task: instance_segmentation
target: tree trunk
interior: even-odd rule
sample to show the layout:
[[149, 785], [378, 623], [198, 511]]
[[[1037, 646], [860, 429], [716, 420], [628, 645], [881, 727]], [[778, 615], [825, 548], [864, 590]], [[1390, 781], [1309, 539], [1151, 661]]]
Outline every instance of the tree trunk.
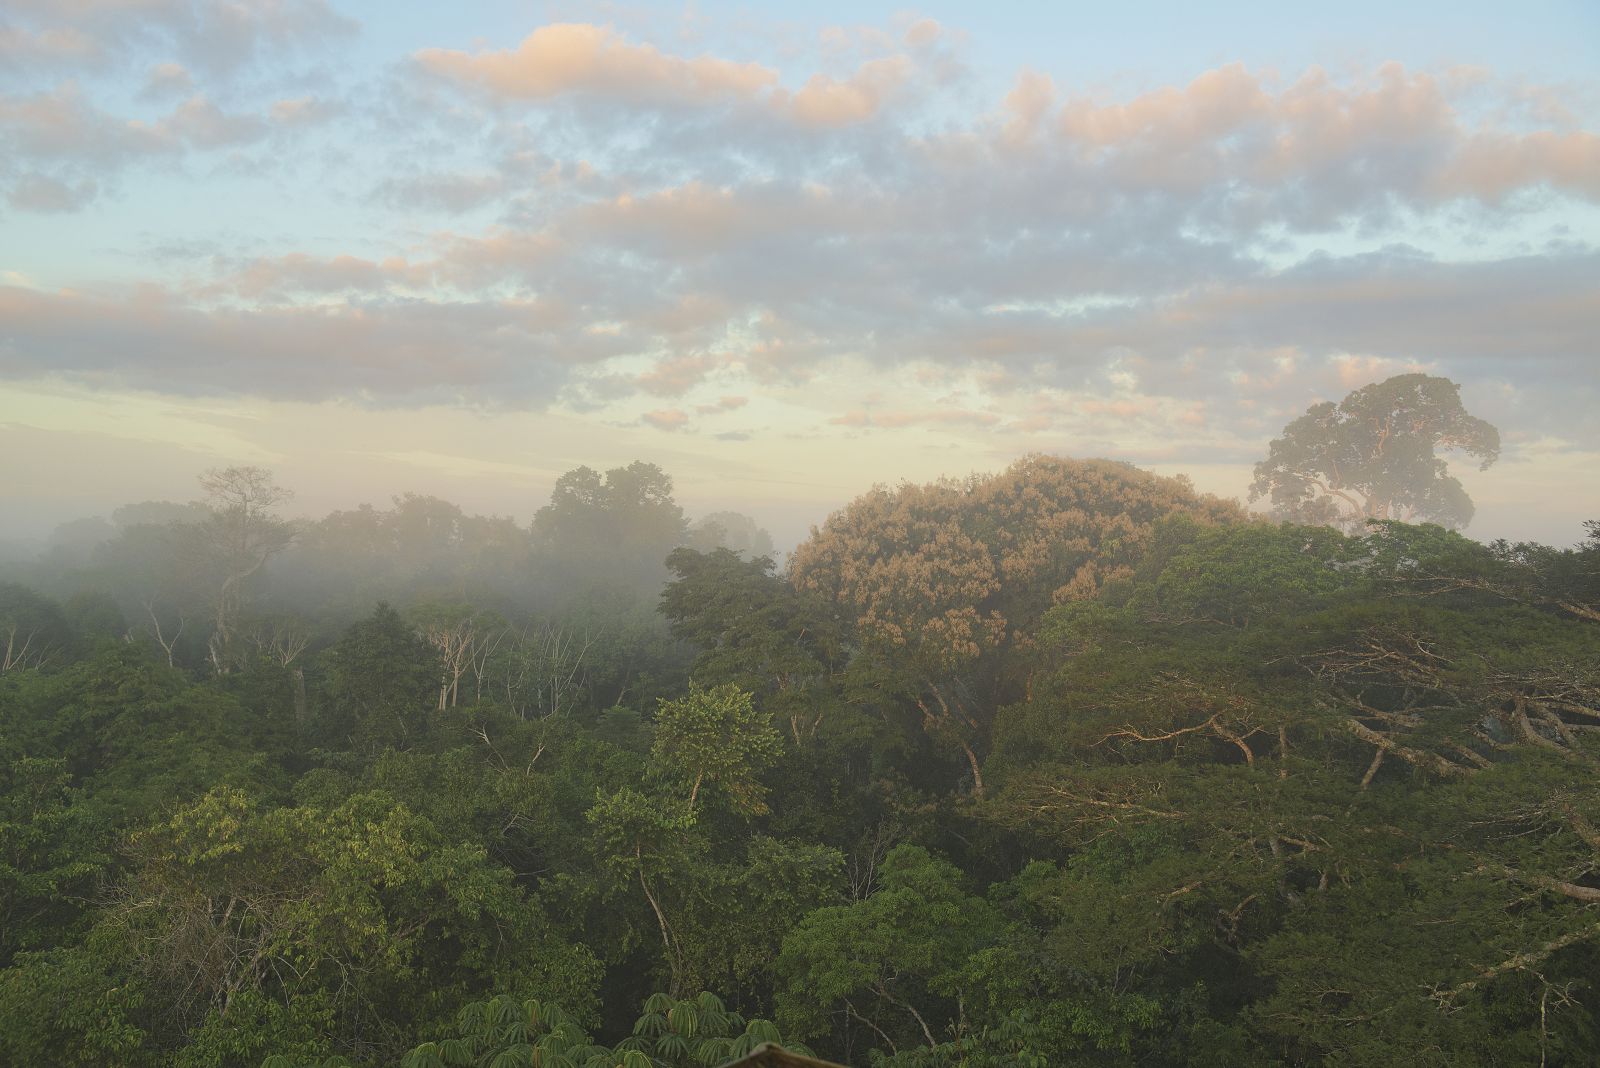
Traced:
[[643, 871], [642, 854], [642, 846], [636, 845], [637, 870], [641, 887], [657, 919], [672, 976], [670, 995], [675, 998], [681, 996], [682, 976], [682, 965], [663, 912], [649, 887]]
[[964, 739], [957, 739], [969, 762], [974, 778], [973, 796], [981, 799], [984, 795], [984, 785], [978, 760], [973, 750]]
[[294, 705], [294, 715], [297, 733], [304, 738], [307, 726], [307, 696], [304, 672], [302, 668], [297, 667], [293, 669], [294, 689], [293, 697]]

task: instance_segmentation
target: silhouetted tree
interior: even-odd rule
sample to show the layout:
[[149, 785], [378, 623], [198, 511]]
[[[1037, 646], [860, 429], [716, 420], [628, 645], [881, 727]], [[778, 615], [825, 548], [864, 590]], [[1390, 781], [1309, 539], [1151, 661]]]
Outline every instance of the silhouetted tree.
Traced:
[[1440, 449], [1457, 449], [1481, 461], [1481, 470], [1498, 459], [1500, 444], [1497, 428], [1467, 413], [1461, 405], [1458, 385], [1441, 377], [1409, 373], [1361, 388], [1338, 403], [1315, 404], [1271, 443], [1268, 457], [1256, 465], [1250, 500], [1270, 497], [1275, 515], [1286, 520], [1334, 525], [1357, 531], [1369, 519], [1399, 519], [1409, 522], [1434, 522], [1450, 528], [1464, 527], [1475, 511], [1469, 497], [1435, 452]]

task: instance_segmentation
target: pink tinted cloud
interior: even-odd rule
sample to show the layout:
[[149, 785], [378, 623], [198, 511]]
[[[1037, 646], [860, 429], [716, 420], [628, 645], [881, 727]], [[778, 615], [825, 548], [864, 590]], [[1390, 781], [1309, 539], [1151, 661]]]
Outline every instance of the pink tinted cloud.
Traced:
[[910, 48], [925, 48], [931, 46], [940, 39], [944, 32], [943, 28], [939, 22], [930, 18], [924, 18], [916, 21], [909, 26], [903, 36], [904, 43]]
[[194, 92], [195, 84], [190, 73], [183, 65], [173, 62], [163, 62], [152, 67], [142, 94], [148, 97], [164, 96], [170, 94], [189, 94]]
[[[779, 115], [805, 126], [836, 127], [867, 121], [880, 113], [888, 101], [910, 81], [915, 67], [908, 55], [885, 55], [865, 60], [847, 77], [815, 73], [794, 91], [779, 87], [780, 72], [770, 66], [703, 55], [691, 58], [666, 53], [654, 45], [630, 42], [610, 27], [583, 23], [555, 23], [537, 28], [514, 49], [472, 52], [435, 48], [421, 49], [413, 57], [422, 69], [438, 77], [503, 98], [541, 100], [582, 93], [643, 105], [666, 103], [705, 105], [764, 101]], [[927, 47], [938, 39], [939, 25], [925, 19], [906, 33], [913, 47]]]
[[324, 294], [348, 291], [380, 291], [395, 285], [425, 281], [425, 270], [413, 267], [402, 257], [392, 257], [378, 261], [347, 255], [323, 257], [297, 252], [277, 257], [256, 259], [247, 264], [233, 277], [233, 287], [240, 296], [257, 298], [290, 292]]
[[36, 30], [15, 26], [0, 26], [0, 61], [13, 68], [36, 63], [41, 64], [76, 63], [96, 59], [100, 54], [100, 45], [92, 36], [75, 27], [69, 26], [52, 27]]
[[724, 395], [714, 403], [698, 405], [696, 409], [697, 414], [704, 415], [712, 415], [740, 409], [749, 403], [749, 397], [736, 395]]
[[[1182, 87], [1163, 87], [1122, 103], [1099, 103], [1083, 97], [1070, 100], [1058, 109], [1053, 126], [1062, 143], [1133, 182], [1178, 189], [1231, 178], [1267, 187], [1304, 180], [1375, 185], [1427, 201], [1468, 196], [1491, 200], [1519, 188], [1546, 183], [1586, 197], [1600, 198], [1600, 138], [1583, 130], [1521, 132], [1467, 121], [1452, 101], [1466, 86], [1458, 72], [1437, 76], [1387, 62], [1365, 81], [1343, 85], [1315, 66], [1286, 88], [1235, 63], [1209, 71]], [[1026, 71], [1006, 99], [1006, 135], [1015, 141], [1039, 122], [1040, 111], [1052, 105], [1053, 86]], [[1518, 97], [1538, 97], [1549, 115], [1549, 95], [1519, 90]]]
[[661, 360], [651, 369], [634, 378], [634, 384], [645, 392], [661, 396], [679, 396], [704, 380], [722, 362], [719, 358], [709, 355], [700, 354], [675, 357]]
[[781, 113], [786, 113], [802, 124], [823, 127], [838, 127], [867, 121], [879, 113], [891, 97], [909, 81], [912, 73], [912, 63], [906, 56], [889, 56], [866, 61], [849, 78], [837, 79], [822, 73], [815, 74], [798, 90], [791, 95], [780, 93], [775, 98], [775, 104]]
[[686, 427], [689, 421], [689, 415], [681, 409], [664, 409], [644, 413], [641, 417], [642, 421], [651, 426], [666, 432], [675, 432]]
[[575, 92], [585, 92], [650, 103], [664, 97], [685, 102], [703, 102], [727, 98], [748, 99], [777, 83], [778, 72], [760, 64], [735, 62], [707, 56], [688, 59], [668, 54], [649, 44], [631, 44], [609, 27], [586, 24], [564, 23], [543, 26], [527, 36], [516, 49], [470, 53], [436, 48], [420, 50], [414, 57], [424, 69], [452, 81], [474, 85], [497, 95], [525, 99], [544, 99]]

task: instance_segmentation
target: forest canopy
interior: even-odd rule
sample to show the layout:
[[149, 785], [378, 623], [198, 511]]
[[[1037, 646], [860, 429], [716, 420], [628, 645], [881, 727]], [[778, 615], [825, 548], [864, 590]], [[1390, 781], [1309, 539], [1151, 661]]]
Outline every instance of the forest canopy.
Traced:
[[1441, 526], [1382, 519], [1356, 530], [1271, 521], [1127, 464], [1033, 455], [994, 475], [875, 489], [835, 512], [783, 563], [753, 519], [726, 513], [690, 520], [655, 465], [568, 472], [529, 527], [414, 494], [307, 522], [283, 515], [287, 492], [256, 468], [213, 472], [197, 504], [144, 503], [74, 527], [0, 589], [0, 1063], [151, 1066], [716, 1065], [771, 1041], [857, 1066], [1591, 1064], [1600, 1019], [1600, 523], [1575, 547], [1474, 542]]

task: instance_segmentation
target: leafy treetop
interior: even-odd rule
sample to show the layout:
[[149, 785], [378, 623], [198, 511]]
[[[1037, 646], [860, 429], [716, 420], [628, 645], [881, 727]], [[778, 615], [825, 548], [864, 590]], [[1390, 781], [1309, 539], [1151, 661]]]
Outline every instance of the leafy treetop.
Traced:
[[1368, 519], [1398, 519], [1460, 528], [1470, 522], [1474, 510], [1471, 500], [1435, 451], [1454, 448], [1480, 460], [1482, 470], [1498, 459], [1500, 444], [1498, 429], [1464, 411], [1457, 384], [1441, 377], [1409, 373], [1358, 389], [1339, 402], [1315, 404], [1271, 443], [1268, 457], [1256, 465], [1250, 500], [1269, 497], [1279, 518], [1357, 528]]

